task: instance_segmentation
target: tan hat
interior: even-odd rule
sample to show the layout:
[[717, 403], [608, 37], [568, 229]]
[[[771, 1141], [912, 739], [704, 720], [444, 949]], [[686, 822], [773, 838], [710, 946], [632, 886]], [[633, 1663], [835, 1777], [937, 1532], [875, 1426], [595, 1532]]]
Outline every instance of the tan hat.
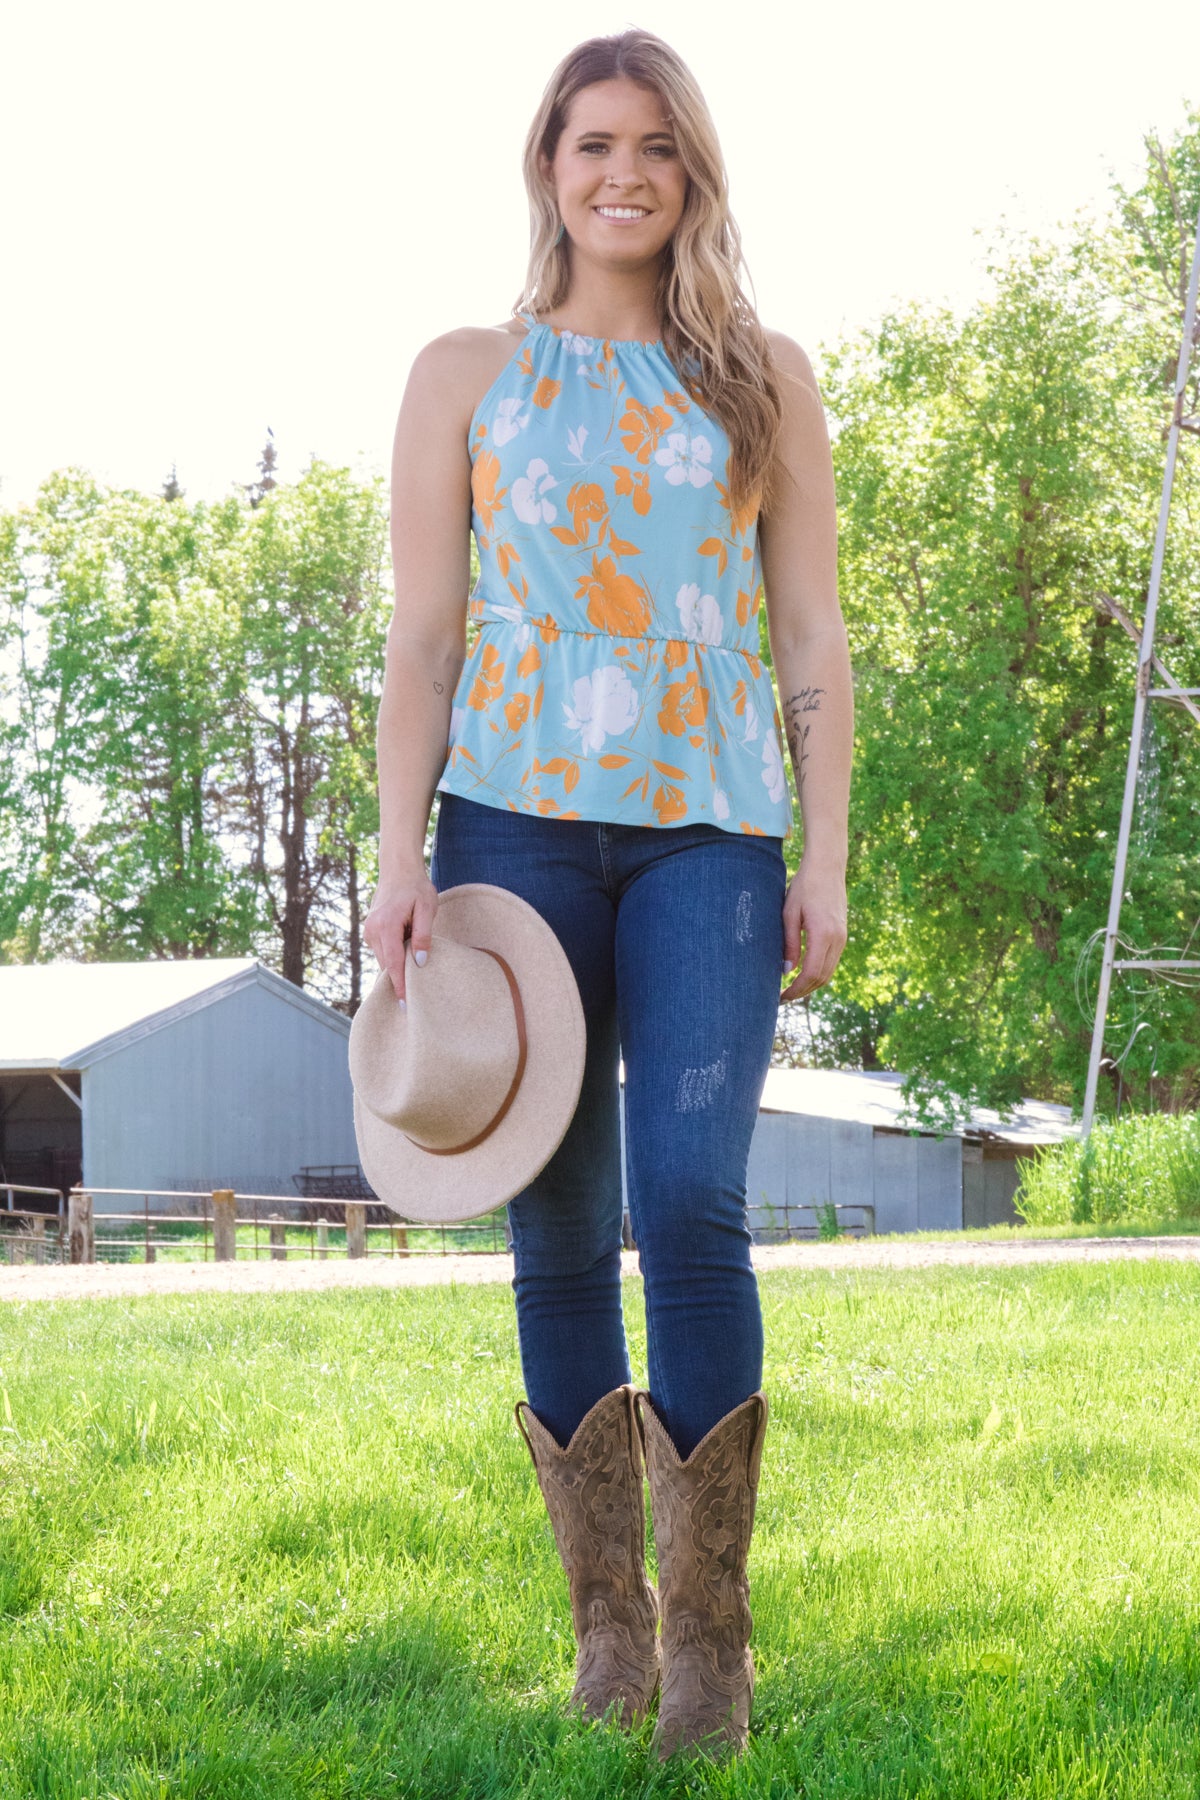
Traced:
[[456, 1223], [488, 1213], [523, 1190], [549, 1161], [565, 1135], [577, 1105], [584, 1069], [587, 1030], [574, 973], [552, 928], [531, 905], [507, 890], [486, 884], [465, 884], [440, 893], [427, 963], [417, 968], [410, 946], [405, 953], [406, 1008], [399, 1007], [387, 971], [381, 971], [352, 1021], [349, 1048], [356, 1134], [363, 1170], [379, 1199], [407, 1220], [440, 1224]]

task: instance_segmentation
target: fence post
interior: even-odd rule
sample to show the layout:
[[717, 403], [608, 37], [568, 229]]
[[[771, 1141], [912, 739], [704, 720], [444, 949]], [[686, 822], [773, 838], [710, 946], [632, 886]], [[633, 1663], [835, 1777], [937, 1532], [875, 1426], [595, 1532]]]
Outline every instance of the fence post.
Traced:
[[31, 1231], [34, 1242], [34, 1262], [40, 1265], [45, 1263], [45, 1218], [39, 1218], [31, 1222]]
[[82, 1189], [72, 1189], [69, 1198], [68, 1223], [70, 1263], [75, 1264], [90, 1264], [96, 1261], [92, 1194]]
[[348, 1201], [345, 1205], [347, 1252], [349, 1258], [366, 1258], [366, 1208], [363, 1202]]
[[286, 1224], [281, 1215], [271, 1214], [269, 1220], [269, 1235], [271, 1260], [287, 1260], [286, 1231]]
[[145, 1244], [145, 1263], [150, 1264], [156, 1263], [155, 1225], [151, 1223], [147, 1225]]
[[215, 1261], [234, 1261], [236, 1257], [236, 1196], [233, 1190], [214, 1190], [212, 1194], [214, 1253]]
[[329, 1228], [328, 1220], [322, 1216], [318, 1218], [316, 1227], [317, 1233], [317, 1253], [319, 1259], [324, 1260], [328, 1258]]

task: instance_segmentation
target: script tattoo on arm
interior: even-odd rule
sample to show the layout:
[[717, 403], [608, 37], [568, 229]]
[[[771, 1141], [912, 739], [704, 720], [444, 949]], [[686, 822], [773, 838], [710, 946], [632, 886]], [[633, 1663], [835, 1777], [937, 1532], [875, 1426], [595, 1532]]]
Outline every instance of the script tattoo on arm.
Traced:
[[805, 719], [806, 714], [818, 712], [821, 704], [819, 696], [828, 691], [822, 687], [813, 686], [802, 688], [785, 702], [785, 728], [795, 770], [798, 795], [803, 800], [803, 776], [804, 766], [809, 754], [805, 746], [811, 727], [811, 722]]

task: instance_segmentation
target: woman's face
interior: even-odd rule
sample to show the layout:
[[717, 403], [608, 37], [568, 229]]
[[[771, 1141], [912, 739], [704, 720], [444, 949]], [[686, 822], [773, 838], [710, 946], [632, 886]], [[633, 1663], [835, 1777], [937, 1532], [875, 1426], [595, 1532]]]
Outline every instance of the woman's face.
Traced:
[[576, 252], [605, 264], [633, 268], [655, 260], [673, 234], [682, 215], [688, 185], [665, 104], [657, 93], [624, 77], [591, 84], [573, 97], [552, 163], [547, 166], [566, 231]]

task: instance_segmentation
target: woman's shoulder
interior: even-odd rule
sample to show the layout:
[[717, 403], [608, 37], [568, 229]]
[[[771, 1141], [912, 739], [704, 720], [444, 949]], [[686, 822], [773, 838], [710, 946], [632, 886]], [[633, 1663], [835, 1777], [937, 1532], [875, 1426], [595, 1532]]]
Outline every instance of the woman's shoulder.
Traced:
[[417, 381], [468, 390], [482, 380], [481, 394], [515, 353], [526, 332], [526, 325], [516, 318], [498, 325], [487, 327], [464, 326], [444, 333], [426, 343], [413, 359], [412, 372]]
[[492, 327], [460, 327], [442, 334], [426, 343], [413, 359], [406, 392], [406, 403], [431, 410], [438, 416], [460, 422], [465, 429], [478, 404], [516, 352], [527, 331], [524, 323], [516, 318]]
[[806, 352], [796, 340], [780, 330], [764, 327], [764, 333], [777, 368], [784, 374], [793, 376], [809, 385], [815, 385], [815, 377], [811, 361]]

